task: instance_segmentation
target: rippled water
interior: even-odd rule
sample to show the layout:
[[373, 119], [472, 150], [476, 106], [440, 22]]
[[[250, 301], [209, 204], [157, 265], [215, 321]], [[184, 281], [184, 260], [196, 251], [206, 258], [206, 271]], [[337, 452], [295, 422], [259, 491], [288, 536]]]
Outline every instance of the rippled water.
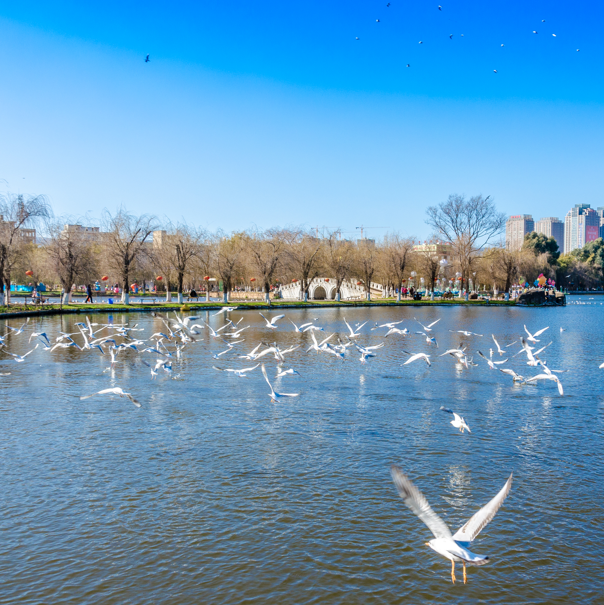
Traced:
[[[0, 603], [318, 603], [594, 603], [603, 601], [603, 460], [604, 358], [601, 304], [550, 309], [441, 307], [289, 310], [286, 315], [298, 324], [317, 318], [327, 333], [347, 334], [344, 322], [368, 322], [358, 340], [365, 345], [381, 343], [384, 330], [368, 330], [374, 321], [406, 319], [403, 325], [416, 330], [414, 316], [426, 324], [441, 318], [434, 331], [442, 351], [462, 341], [488, 355], [494, 333], [503, 347], [519, 337], [525, 323], [532, 332], [549, 325], [541, 343], [554, 342], [543, 354], [550, 367], [563, 370], [564, 397], [550, 381], [534, 387], [517, 385], [475, 355], [478, 366], [460, 372], [449, 357], [402, 367], [403, 350], [435, 352], [420, 335], [395, 336], [364, 366], [352, 352], [343, 360], [298, 349], [285, 363], [302, 373], [275, 381], [275, 389], [301, 393], [299, 398], [273, 404], [258, 369], [244, 379], [214, 371], [211, 366], [244, 367], [252, 364], [231, 359], [214, 360], [210, 353], [225, 350], [222, 343], [209, 338], [208, 330], [174, 362], [176, 381], [163, 376], [154, 382], [135, 352], [121, 354], [113, 372], [98, 351], [37, 350], [21, 364], [2, 354], [0, 390]], [[502, 487], [511, 470], [515, 473], [512, 490], [502, 509], [473, 545], [473, 551], [491, 556], [490, 565], [469, 569], [469, 584], [450, 584], [450, 564], [423, 544], [433, 536], [396, 495], [388, 469], [393, 461], [403, 467], [454, 531]], [[236, 352], [249, 352], [260, 339], [286, 346], [311, 342], [310, 334], [298, 335], [286, 318], [270, 333], [256, 311], [234, 312], [232, 318], [250, 326]], [[32, 319], [24, 333], [6, 338], [10, 352], [27, 352], [30, 331], [71, 332], [78, 317]], [[113, 385], [123, 386], [143, 402], [141, 409], [119, 398], [78, 398]], [[145, 337], [164, 327], [150, 315], [112, 316], [113, 323], [139, 323]], [[450, 426], [443, 404], [464, 415], [473, 432], [462, 435]], [[505, 364], [525, 375], [534, 375], [520, 355]], [[447, 331], [465, 328], [486, 336], [467, 338]], [[269, 376], [275, 376], [276, 361], [265, 357]], [[216, 328], [225, 319], [204, 314]], [[106, 314], [92, 318], [105, 323]]]

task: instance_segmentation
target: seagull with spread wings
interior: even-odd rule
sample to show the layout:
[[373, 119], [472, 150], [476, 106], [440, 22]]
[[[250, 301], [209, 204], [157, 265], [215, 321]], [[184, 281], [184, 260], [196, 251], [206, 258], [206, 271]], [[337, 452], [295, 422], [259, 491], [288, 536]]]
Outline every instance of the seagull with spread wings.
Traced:
[[140, 407], [142, 406], [137, 400], [133, 398], [131, 394], [126, 392], [121, 388], [117, 387], [105, 389], [93, 394], [80, 397], [80, 400], [84, 400], [93, 397], [97, 395], [115, 395], [129, 399], [135, 406]]
[[484, 528], [494, 517], [506, 498], [510, 491], [512, 482], [512, 473], [498, 494], [477, 512], [470, 519], [464, 526], [453, 535], [447, 525], [433, 510], [425, 497], [397, 465], [391, 465], [392, 478], [399, 494], [408, 508], [418, 516], [420, 520], [424, 522], [435, 537], [425, 544], [442, 556], [452, 561], [451, 577], [454, 584], [455, 580], [455, 563], [460, 561], [463, 565], [463, 581], [467, 582], [466, 565], [479, 566], [489, 563], [489, 557], [477, 554], [469, 550], [470, 545]]
[[264, 364], [262, 364], [261, 369], [265, 379], [271, 390], [269, 394], [272, 402], [277, 403], [279, 402], [281, 398], [288, 397], [298, 397], [300, 394], [283, 393], [279, 393], [275, 392], [268, 378]]

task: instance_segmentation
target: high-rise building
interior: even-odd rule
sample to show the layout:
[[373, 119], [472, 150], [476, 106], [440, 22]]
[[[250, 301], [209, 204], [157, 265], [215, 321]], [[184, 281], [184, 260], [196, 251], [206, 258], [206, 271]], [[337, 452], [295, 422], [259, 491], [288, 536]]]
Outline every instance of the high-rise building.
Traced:
[[604, 238], [604, 207], [597, 207], [596, 211], [599, 217], [600, 221], [599, 237]]
[[545, 217], [540, 220], [535, 222], [535, 232], [543, 234], [548, 237], [553, 237], [557, 242], [560, 252], [562, 252], [564, 248], [564, 223], [559, 219], [555, 217]]
[[534, 231], [534, 221], [531, 215], [514, 215], [509, 217], [506, 223], [506, 248], [509, 250], [519, 250], [522, 246], [524, 241], [525, 235], [533, 231]]
[[596, 211], [591, 208], [589, 204], [577, 204], [568, 212], [565, 218], [564, 241], [564, 253], [567, 254], [576, 249], [584, 247], [585, 244], [598, 238], [600, 234], [600, 217]]

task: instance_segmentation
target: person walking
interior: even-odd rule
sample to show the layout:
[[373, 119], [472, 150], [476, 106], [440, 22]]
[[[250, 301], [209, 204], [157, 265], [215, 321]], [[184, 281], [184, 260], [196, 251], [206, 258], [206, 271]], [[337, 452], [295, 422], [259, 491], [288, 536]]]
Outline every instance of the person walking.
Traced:
[[87, 302], [93, 303], [92, 294], [92, 289], [90, 284], [89, 283], [86, 287], [87, 299], [86, 297], [85, 303], [89, 303]]

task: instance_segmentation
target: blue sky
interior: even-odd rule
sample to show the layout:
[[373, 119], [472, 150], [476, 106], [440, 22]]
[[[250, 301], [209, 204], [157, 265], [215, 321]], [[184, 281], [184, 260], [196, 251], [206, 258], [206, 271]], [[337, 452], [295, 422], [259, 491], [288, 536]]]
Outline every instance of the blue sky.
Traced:
[[122, 204], [134, 212], [148, 212], [217, 229], [302, 225], [344, 229], [352, 235], [360, 224], [369, 227], [368, 236], [379, 237], [388, 229], [423, 238], [429, 235], [424, 208], [446, 199], [449, 193], [490, 194], [503, 212], [562, 217], [575, 202], [603, 206], [604, 127], [601, 29], [604, 22], [604, 2], [413, 0], [370, 1], [228, 1], [196, 2], [0, 2], [0, 180], [0, 191], [47, 193], [57, 213], [94, 219]]

